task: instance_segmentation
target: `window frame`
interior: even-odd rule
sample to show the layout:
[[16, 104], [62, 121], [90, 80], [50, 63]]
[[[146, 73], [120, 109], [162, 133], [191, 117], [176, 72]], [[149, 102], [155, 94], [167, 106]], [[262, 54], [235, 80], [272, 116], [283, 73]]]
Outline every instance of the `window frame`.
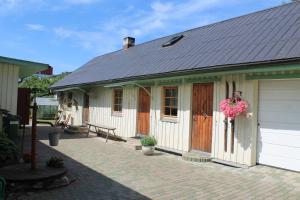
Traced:
[[[178, 107], [179, 94], [179, 90], [178, 86], [166, 86], [162, 87], [162, 95], [161, 102], [162, 100], [161, 109], [161, 114], [162, 118], [177, 119], [179, 114], [178, 111], [179, 110]], [[177, 91], [177, 96], [175, 97], [172, 96], [171, 98], [169, 97], [167, 98], [171, 99], [175, 99], [177, 100], [176, 103], [178, 104], [171, 106], [172, 105], [168, 106], [164, 105], [166, 104], [166, 89], [176, 89]], [[170, 113], [168, 116], [165, 112], [166, 107], [170, 108]], [[172, 115], [172, 109], [176, 109], [175, 108], [177, 109], [176, 115]]]
[[[112, 98], [113, 96], [112, 103], [112, 113], [115, 114], [121, 114], [123, 111], [123, 89], [121, 88], [115, 88], [113, 89], [113, 93]], [[121, 102], [116, 103], [116, 92], [119, 92], [117, 91], [121, 91], [121, 97], [120, 95], [119, 100]], [[115, 110], [116, 106], [115, 108], [116, 105], [121, 109]]]

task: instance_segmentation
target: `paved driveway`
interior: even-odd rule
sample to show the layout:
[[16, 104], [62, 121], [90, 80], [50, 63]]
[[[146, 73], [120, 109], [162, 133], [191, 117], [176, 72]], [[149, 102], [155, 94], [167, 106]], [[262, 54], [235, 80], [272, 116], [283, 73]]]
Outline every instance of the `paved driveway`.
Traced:
[[140, 151], [135, 151], [126, 147], [121, 142], [113, 142], [105, 143], [103, 139], [96, 137], [88, 138], [76, 136], [64, 135], [58, 147], [52, 148], [48, 146], [45, 133], [51, 132], [50, 128], [42, 127], [38, 128], [40, 141], [38, 146], [39, 158], [43, 159], [53, 155], [58, 155], [63, 156], [70, 171], [78, 180], [67, 187], [54, 190], [41, 192], [29, 195], [29, 199], [56, 200], [62, 199], [67, 200], [130, 199], [201, 199], [300, 199], [300, 174], [262, 166], [258, 166], [248, 169], [242, 169], [234, 168], [213, 163], [193, 163], [182, 161], [180, 157], [162, 153], [149, 157], [143, 156]]

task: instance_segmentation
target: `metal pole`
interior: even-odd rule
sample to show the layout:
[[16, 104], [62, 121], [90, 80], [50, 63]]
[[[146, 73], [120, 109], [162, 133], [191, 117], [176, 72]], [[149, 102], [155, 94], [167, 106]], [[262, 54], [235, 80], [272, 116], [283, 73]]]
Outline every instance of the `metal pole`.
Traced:
[[34, 103], [32, 107], [32, 133], [31, 150], [31, 169], [36, 169], [36, 131], [37, 115], [36, 117], [37, 113], [37, 105], [35, 100]]

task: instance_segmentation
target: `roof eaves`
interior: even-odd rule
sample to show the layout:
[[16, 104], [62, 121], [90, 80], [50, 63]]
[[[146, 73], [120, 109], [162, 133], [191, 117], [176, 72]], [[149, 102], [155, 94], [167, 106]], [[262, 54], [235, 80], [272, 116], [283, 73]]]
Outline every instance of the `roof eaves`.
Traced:
[[[250, 63], [244, 63], [232, 65], [216, 66], [212, 66], [205, 68], [198, 69], [196, 68], [188, 70], [175, 71], [157, 74], [152, 74], [132, 77], [128, 77], [119, 79], [107, 80], [93, 82], [74, 84], [59, 86], [50, 87], [53, 91], [59, 90], [63, 88], [68, 88], [84, 86], [91, 85], [99, 85], [99, 86], [107, 84], [113, 84], [121, 82], [152, 79], [163, 78], [173, 76], [178, 76], [193, 75], [196, 73], [232, 73], [236, 72], [243, 73], [250, 73], [266, 69], [267, 68], [273, 67], [272, 69], [283, 67], [290, 70], [295, 69], [300, 69], [300, 58], [296, 58], [294, 59], [274, 60], [270, 61]], [[285, 67], [289, 65], [291, 67]]]
[[16, 65], [20, 67], [19, 76], [21, 78], [23, 78], [31, 75], [40, 71], [42, 71], [48, 69], [50, 66], [47, 64], [36, 62], [29, 61], [12, 58], [0, 56], [0, 63], [4, 63]]

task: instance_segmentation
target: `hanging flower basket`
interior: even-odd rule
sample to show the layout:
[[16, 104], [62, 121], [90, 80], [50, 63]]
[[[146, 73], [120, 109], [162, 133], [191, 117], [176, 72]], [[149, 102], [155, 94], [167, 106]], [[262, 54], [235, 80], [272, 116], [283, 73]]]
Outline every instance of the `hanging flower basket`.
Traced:
[[235, 119], [236, 117], [247, 113], [248, 107], [249, 106], [248, 102], [239, 98], [227, 98], [229, 99], [225, 99], [220, 102], [220, 110], [224, 113], [225, 117], [227, 117], [231, 119]]

